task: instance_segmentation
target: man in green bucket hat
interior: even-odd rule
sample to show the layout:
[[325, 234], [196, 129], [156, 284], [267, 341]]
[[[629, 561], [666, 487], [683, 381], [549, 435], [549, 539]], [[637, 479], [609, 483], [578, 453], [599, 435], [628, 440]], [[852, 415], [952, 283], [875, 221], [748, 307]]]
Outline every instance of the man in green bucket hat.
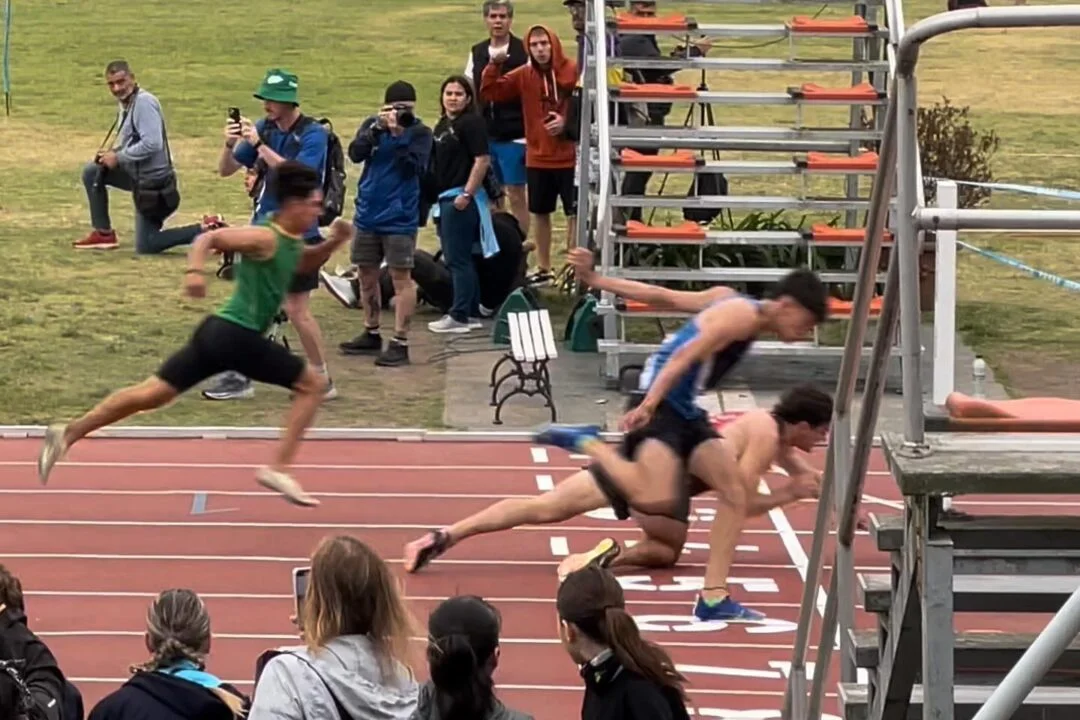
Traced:
[[[230, 117], [225, 126], [225, 143], [219, 162], [219, 174], [227, 178], [244, 167], [260, 173], [256, 183], [256, 206], [252, 223], [256, 224], [277, 210], [273, 196], [261, 190], [266, 172], [286, 160], [295, 160], [316, 169], [322, 178], [326, 171], [329, 134], [322, 124], [300, 113], [298, 76], [283, 68], [272, 68], [267, 71], [253, 96], [264, 104], [265, 117], [253, 122], [242, 116], [237, 124]], [[313, 368], [327, 379], [326, 399], [336, 398], [337, 392], [327, 369], [322, 333], [310, 309], [310, 293], [318, 287], [318, 268], [315, 272], [295, 275], [283, 307]], [[254, 386], [250, 379], [235, 373], [226, 373], [212, 386], [202, 391], [204, 397], [215, 400], [247, 398], [254, 395]], [[304, 236], [305, 243], [315, 245], [322, 240], [317, 221]]]

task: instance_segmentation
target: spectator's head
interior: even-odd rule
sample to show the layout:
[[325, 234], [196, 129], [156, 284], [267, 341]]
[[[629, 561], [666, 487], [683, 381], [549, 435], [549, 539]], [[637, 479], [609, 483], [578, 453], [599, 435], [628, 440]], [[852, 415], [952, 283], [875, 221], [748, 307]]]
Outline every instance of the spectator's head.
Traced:
[[23, 592], [20, 580], [4, 566], [0, 563], [0, 605], [18, 612], [25, 612]]
[[811, 452], [815, 446], [826, 441], [833, 410], [833, 401], [830, 395], [810, 385], [800, 385], [786, 391], [772, 409], [772, 415], [784, 423], [785, 442], [805, 452]]
[[355, 635], [366, 636], [377, 653], [384, 683], [400, 678], [403, 670], [409, 671], [409, 643], [416, 624], [405, 605], [395, 577], [385, 562], [368, 546], [356, 538], [341, 535], [324, 538], [311, 557], [311, 569], [301, 611], [301, 623], [306, 644], [313, 653], [317, 653], [335, 638]]
[[105, 72], [106, 82], [111, 94], [121, 102], [126, 102], [136, 89], [136, 79], [128, 63], [123, 59], [111, 61], [106, 67]]
[[655, 17], [656, 13], [656, 4], [655, 0], [631, 0], [630, 5], [630, 13], [635, 16], [642, 17]]
[[554, 52], [554, 41], [548, 30], [542, 27], [534, 26], [530, 30], [526, 39], [528, 52], [531, 59], [534, 64], [540, 67], [547, 67], [551, 65]]
[[453, 118], [468, 112], [474, 112], [476, 107], [475, 97], [471, 82], [462, 75], [452, 75], [443, 82], [440, 91], [441, 114]]
[[785, 342], [793, 342], [807, 338], [816, 326], [827, 318], [827, 289], [817, 274], [810, 270], [802, 268], [790, 272], [776, 284], [771, 294], [774, 299], [774, 305], [770, 313], [769, 327]]
[[405, 128], [416, 122], [414, 113], [417, 101], [416, 89], [407, 82], [398, 80], [387, 87], [384, 93], [384, 100], [383, 109], [395, 111], [397, 124]]
[[498, 662], [501, 619], [496, 609], [481, 598], [474, 596], [458, 596], [446, 600], [433, 611], [429, 618], [427, 655], [431, 678], [435, 688], [435, 701], [441, 720], [469, 720], [488, 717], [495, 703], [493, 674]]
[[209, 614], [201, 598], [193, 591], [185, 589], [172, 589], [161, 592], [148, 609], [146, 617], [145, 645], [151, 656], [147, 662], [130, 667], [132, 672], [145, 671], [151, 672], [183, 663], [191, 663], [201, 669], [205, 667], [205, 658], [209, 654], [211, 643], [211, 627]]
[[513, 3], [509, 0], [484, 0], [482, 10], [489, 33], [490, 38], [494, 40], [503, 40], [510, 34], [514, 12]]
[[582, 35], [585, 31], [586, 9], [584, 0], [564, 0], [563, 5], [568, 8], [570, 14], [572, 26], [575, 31], [578, 35]]
[[322, 212], [323, 206], [322, 186], [319, 174], [316, 170], [298, 161], [288, 160], [271, 169], [267, 176], [267, 189], [277, 201], [280, 209], [278, 216], [283, 226], [290, 231], [299, 232], [307, 229], [317, 222]]
[[280, 68], [273, 68], [268, 70], [253, 97], [263, 101], [267, 122], [276, 122], [289, 119], [297, 113], [299, 104], [298, 91], [298, 79], [296, 75]]
[[615, 658], [623, 667], [661, 686], [672, 688], [685, 698], [682, 686], [685, 679], [676, 669], [670, 657], [661, 647], [644, 639], [632, 617], [626, 612], [624, 594], [616, 578], [608, 571], [592, 564], [568, 575], [557, 590], [556, 605], [559, 621], [560, 640], [571, 657], [579, 666], [589, 662], [606, 650], [611, 650]]

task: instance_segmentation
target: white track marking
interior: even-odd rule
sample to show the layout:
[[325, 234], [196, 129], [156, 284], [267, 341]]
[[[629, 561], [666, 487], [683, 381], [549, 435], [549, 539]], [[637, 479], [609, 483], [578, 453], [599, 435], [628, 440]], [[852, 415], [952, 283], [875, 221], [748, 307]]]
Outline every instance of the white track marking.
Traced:
[[567, 557], [570, 553], [568, 541], [566, 537], [562, 536], [554, 536], [549, 539], [550, 547], [553, 557]]
[[549, 457], [546, 448], [540, 447], [532, 447], [530, 450], [533, 462], [539, 464], [545, 464], [549, 462]]
[[536, 475], [536, 484], [539, 491], [544, 492], [548, 492], [553, 490], [555, 486], [553, 476], [549, 475]]

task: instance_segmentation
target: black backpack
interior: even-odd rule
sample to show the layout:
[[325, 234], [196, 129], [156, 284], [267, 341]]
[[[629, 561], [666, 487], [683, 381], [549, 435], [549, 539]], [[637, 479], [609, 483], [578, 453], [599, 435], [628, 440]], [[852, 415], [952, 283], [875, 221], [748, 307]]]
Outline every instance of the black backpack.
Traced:
[[[345, 168], [345, 155], [341, 141], [334, 131], [332, 123], [328, 118], [317, 119], [302, 114], [298, 121], [289, 131], [289, 136], [299, 144], [299, 136], [310, 123], [317, 122], [325, 127], [328, 135], [327, 150], [322, 188], [324, 210], [319, 219], [319, 227], [327, 227], [343, 213], [345, 201], [347, 174]], [[252, 197], [258, 197], [262, 190], [262, 186], [265, 181], [267, 166], [260, 159], [256, 166], [259, 173], [259, 177], [252, 191]], [[265, 123], [260, 136], [264, 143], [268, 143], [270, 123]]]

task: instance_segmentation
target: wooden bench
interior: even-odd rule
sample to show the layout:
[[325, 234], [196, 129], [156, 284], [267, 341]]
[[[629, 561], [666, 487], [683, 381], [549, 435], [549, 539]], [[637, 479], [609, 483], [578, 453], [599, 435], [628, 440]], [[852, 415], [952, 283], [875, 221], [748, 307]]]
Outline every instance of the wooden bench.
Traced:
[[[492, 388], [491, 405], [495, 407], [494, 424], [501, 424], [501, 410], [506, 401], [515, 395], [540, 396], [546, 400], [545, 406], [550, 408], [551, 422], [556, 422], [557, 415], [553, 397], [548, 363], [559, 356], [549, 313], [546, 309], [524, 312], [511, 312], [506, 315], [510, 337], [510, 347], [492, 368], [489, 384]], [[498, 399], [499, 388], [508, 380], [516, 380], [516, 387]], [[497, 377], [500, 368], [507, 364], [512, 366], [503, 376]]]

